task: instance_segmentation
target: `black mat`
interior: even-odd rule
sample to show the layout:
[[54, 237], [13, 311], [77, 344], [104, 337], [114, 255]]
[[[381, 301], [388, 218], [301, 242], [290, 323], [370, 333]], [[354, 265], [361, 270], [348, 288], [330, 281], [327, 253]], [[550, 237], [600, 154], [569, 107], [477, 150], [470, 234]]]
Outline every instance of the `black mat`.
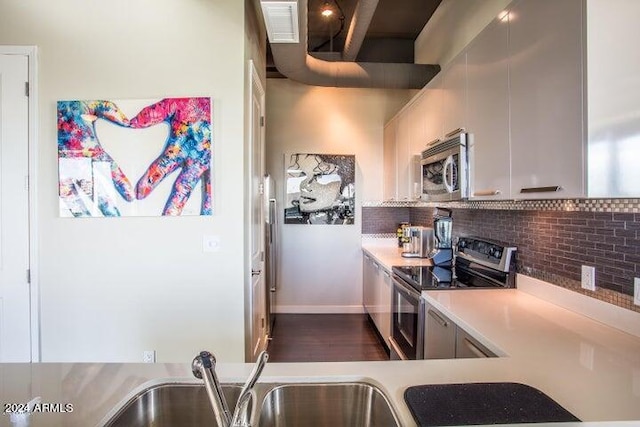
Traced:
[[520, 423], [564, 422], [580, 420], [542, 392], [527, 385], [515, 383], [469, 383], [461, 384], [424, 385], [410, 387], [405, 390], [404, 398], [418, 426], [442, 426]]

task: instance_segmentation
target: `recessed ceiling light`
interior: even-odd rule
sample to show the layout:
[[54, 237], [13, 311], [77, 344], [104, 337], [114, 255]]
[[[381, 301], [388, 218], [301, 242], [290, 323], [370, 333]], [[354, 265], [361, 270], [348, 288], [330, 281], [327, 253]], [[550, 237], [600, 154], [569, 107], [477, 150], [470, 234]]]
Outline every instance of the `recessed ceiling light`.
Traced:
[[321, 13], [323, 17], [327, 18], [333, 15], [333, 10], [328, 2], [325, 2], [321, 10]]

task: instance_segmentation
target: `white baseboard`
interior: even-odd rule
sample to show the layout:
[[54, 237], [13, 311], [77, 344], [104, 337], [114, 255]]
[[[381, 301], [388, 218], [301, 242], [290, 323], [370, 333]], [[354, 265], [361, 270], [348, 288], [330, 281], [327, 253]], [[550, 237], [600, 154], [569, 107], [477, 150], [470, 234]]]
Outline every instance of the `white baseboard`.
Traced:
[[345, 306], [335, 305], [325, 305], [321, 306], [311, 305], [275, 305], [275, 313], [290, 314], [359, 314], [364, 313], [364, 309], [362, 305], [349, 305]]
[[570, 290], [565, 288], [548, 283], [519, 273], [516, 280], [518, 289], [565, 308], [591, 318], [600, 322], [638, 337], [640, 337], [640, 313], [635, 312]]

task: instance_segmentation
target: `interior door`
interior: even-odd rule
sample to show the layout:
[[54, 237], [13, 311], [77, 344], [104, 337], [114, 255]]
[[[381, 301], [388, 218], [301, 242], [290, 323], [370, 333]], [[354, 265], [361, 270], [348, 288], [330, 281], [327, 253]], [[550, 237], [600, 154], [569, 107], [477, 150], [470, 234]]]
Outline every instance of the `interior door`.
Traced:
[[264, 105], [264, 90], [252, 60], [250, 66], [251, 85], [250, 110], [250, 161], [251, 227], [251, 317], [251, 338], [252, 350], [251, 359], [255, 361], [259, 352], [266, 349], [267, 341], [266, 308], [265, 294], [266, 290], [264, 260], [265, 246], [265, 224], [264, 183], [263, 179], [265, 174], [264, 157], [264, 121], [263, 117]]
[[28, 177], [28, 97], [25, 89], [28, 78], [28, 57], [24, 55], [0, 55], [0, 362], [29, 362], [31, 357], [30, 296], [29, 271], [29, 200]]

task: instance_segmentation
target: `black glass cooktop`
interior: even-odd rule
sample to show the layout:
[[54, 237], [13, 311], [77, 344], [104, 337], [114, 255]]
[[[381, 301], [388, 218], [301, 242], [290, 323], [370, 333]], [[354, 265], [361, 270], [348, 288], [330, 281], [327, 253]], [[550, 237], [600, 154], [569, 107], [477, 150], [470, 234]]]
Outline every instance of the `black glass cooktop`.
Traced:
[[421, 290], [449, 288], [456, 286], [456, 282], [453, 279], [453, 272], [450, 267], [434, 266], [394, 266], [391, 271], [401, 278], [415, 289], [421, 291]]
[[485, 274], [480, 275], [460, 265], [454, 271], [451, 267], [445, 266], [396, 266], [392, 267], [392, 272], [418, 291], [429, 290], [463, 289], [482, 288], [496, 288], [505, 287], [502, 283], [497, 280], [491, 278], [489, 274], [494, 272], [485, 272]]

